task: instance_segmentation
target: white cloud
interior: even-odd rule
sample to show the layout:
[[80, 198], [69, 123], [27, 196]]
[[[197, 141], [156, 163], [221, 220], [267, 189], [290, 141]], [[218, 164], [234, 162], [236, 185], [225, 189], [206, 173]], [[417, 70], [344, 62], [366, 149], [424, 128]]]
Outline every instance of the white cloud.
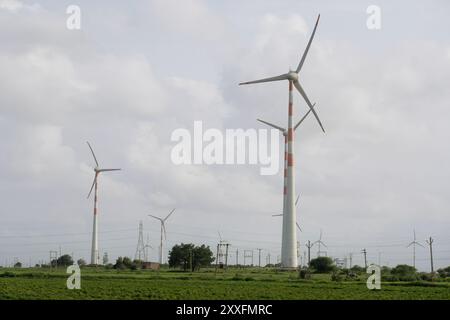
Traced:
[[14, 12], [20, 10], [24, 6], [22, 2], [17, 0], [0, 0], [0, 9], [5, 9]]

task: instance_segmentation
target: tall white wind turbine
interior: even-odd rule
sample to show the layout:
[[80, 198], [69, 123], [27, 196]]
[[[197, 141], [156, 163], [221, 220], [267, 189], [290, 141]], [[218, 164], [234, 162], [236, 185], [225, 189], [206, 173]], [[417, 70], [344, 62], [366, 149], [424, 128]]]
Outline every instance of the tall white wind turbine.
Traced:
[[413, 231], [413, 236], [414, 236], [413, 240], [407, 247], [413, 246], [413, 266], [415, 269], [416, 265], [416, 245], [418, 245], [424, 248], [424, 246], [416, 240], [416, 233], [414, 229]]
[[98, 209], [97, 205], [98, 201], [98, 178], [101, 173], [106, 172], [119, 171], [122, 169], [103, 169], [99, 168], [99, 164], [91, 146], [88, 141], [87, 143], [94, 159], [96, 166], [94, 169], [95, 176], [87, 198], [89, 198], [94, 188], [95, 188], [94, 193], [94, 207], [93, 230], [92, 240], [91, 255], [91, 264], [98, 265], [100, 260], [98, 248]]
[[165, 224], [165, 223], [175, 210], [174, 208], [164, 219], [161, 218], [156, 216], [150, 215], [149, 216], [160, 221], [161, 225], [161, 228], [160, 233], [161, 231], [160, 238], [160, 257], [159, 261], [162, 266], [163, 260], [163, 237], [164, 235], [164, 239], [167, 239]]
[[[245, 85], [270, 82], [286, 80], [289, 82], [289, 101], [288, 114], [287, 147], [287, 151], [286, 194], [285, 209], [283, 213], [283, 226], [281, 263], [284, 268], [297, 268], [297, 252], [296, 229], [295, 186], [294, 163], [294, 137], [293, 114], [293, 86], [300, 93], [318, 122], [322, 130], [325, 132], [322, 124], [316, 112], [305, 91], [299, 81], [299, 74], [302, 68], [312, 42], [320, 19], [319, 14], [315, 26], [304, 53], [296, 70], [289, 70], [288, 73], [277, 76], [254, 81], [240, 83], [239, 85]], [[278, 129], [284, 130], [282, 127]]]

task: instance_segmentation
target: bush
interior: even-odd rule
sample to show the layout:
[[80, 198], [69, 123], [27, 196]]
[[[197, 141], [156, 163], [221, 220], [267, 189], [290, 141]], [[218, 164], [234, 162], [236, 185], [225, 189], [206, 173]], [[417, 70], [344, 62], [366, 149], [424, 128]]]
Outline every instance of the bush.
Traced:
[[358, 274], [358, 275], [366, 272], [366, 270], [364, 268], [357, 265], [355, 265], [349, 270], [356, 274]]
[[424, 281], [428, 281], [430, 282], [434, 280], [435, 276], [435, 275], [431, 273], [421, 272], [423, 273], [419, 273], [419, 276], [420, 280]]
[[396, 267], [391, 270], [391, 274], [396, 277], [401, 281], [415, 281], [419, 279], [419, 278], [414, 267], [407, 265], [397, 265]]
[[12, 272], [7, 271], [5, 272], [1, 274], [0, 273], [0, 277], [5, 278], [9, 278], [16, 277], [16, 274]]
[[311, 274], [310, 270], [306, 268], [302, 268], [301, 270], [300, 268], [299, 274], [299, 278], [302, 279], [308, 280], [311, 279]]
[[331, 280], [337, 282], [341, 282], [344, 278], [344, 274], [340, 271], [333, 271], [332, 275], [331, 276]]
[[445, 268], [438, 269], [437, 272], [441, 278], [446, 278], [450, 277], [450, 266], [449, 266]]
[[310, 267], [317, 273], [328, 273], [332, 271], [336, 268], [332, 259], [328, 257], [319, 257], [310, 261]]

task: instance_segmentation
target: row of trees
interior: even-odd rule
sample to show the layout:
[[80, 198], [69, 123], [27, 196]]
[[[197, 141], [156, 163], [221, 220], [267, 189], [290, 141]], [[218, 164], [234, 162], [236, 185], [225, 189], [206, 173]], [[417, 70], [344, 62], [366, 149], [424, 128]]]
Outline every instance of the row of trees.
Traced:
[[185, 271], [198, 271], [202, 267], [206, 267], [210, 266], [215, 259], [213, 256], [213, 252], [211, 251], [209, 246], [202, 245], [200, 246], [196, 246], [193, 244], [182, 244], [180, 245], [175, 245], [169, 253], [169, 267], [175, 268], [180, 267]]

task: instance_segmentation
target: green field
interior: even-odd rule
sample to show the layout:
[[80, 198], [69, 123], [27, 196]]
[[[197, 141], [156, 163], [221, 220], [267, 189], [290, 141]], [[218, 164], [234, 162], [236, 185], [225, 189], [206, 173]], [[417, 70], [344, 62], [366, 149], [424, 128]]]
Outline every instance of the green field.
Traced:
[[396, 282], [382, 283], [382, 289], [378, 291], [371, 291], [366, 288], [365, 278], [355, 281], [333, 282], [329, 274], [319, 275], [313, 275], [311, 280], [303, 280], [299, 279], [296, 272], [279, 272], [275, 270], [259, 269], [233, 269], [215, 274], [214, 270], [192, 273], [186, 273], [170, 271], [123, 271], [83, 268], [81, 278], [81, 290], [67, 290], [66, 285], [67, 275], [64, 270], [53, 271], [42, 269], [0, 269], [0, 300], [7, 299], [185, 299], [189, 300], [204, 299], [236, 300], [243, 299], [289, 299], [293, 300], [318, 299], [450, 299], [450, 282]]

